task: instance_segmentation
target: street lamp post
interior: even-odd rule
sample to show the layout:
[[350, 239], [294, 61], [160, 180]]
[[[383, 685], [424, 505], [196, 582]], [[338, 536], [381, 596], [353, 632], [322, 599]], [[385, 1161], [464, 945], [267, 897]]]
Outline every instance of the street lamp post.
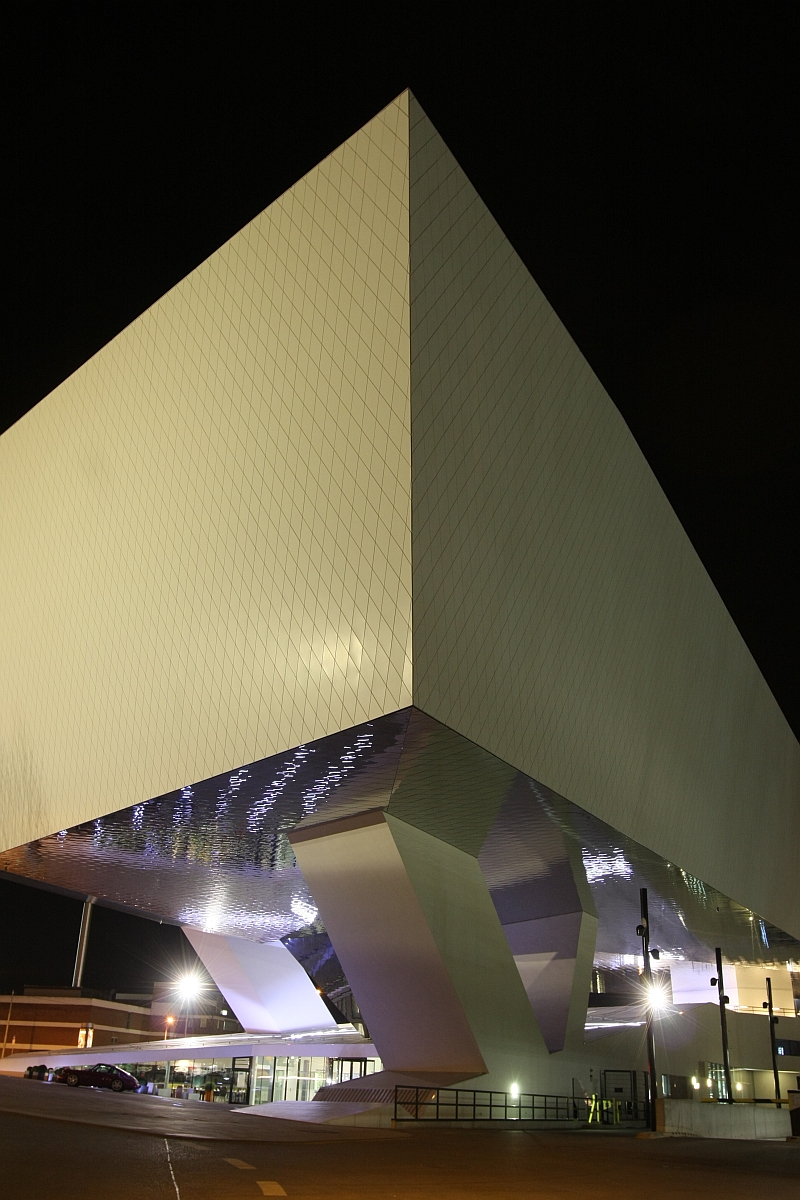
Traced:
[[170, 1028], [174, 1023], [174, 1018], [171, 1016], [167, 1016], [165, 1019], [165, 1035], [164, 1040], [166, 1045], [168, 1038], [168, 1033]]
[[649, 945], [649, 917], [647, 888], [640, 888], [641, 919], [636, 931], [641, 938], [644, 964], [644, 974], [647, 998], [646, 1011], [646, 1032], [649, 1079], [649, 1121], [651, 1131], [655, 1131], [657, 1126], [656, 1112], [657, 1084], [654, 1037], [654, 1000], [651, 965], [650, 963], [651, 953]]
[[2, 1051], [2, 1057], [6, 1057], [6, 1049], [11, 1015], [14, 998], [14, 991], [12, 989], [8, 1005], [5, 1025], [4, 1036]]
[[767, 1001], [763, 1002], [763, 1007], [768, 1009], [770, 1032], [771, 1050], [774, 1078], [776, 1106], [780, 1107], [781, 1100], [780, 1081], [777, 1058], [777, 1049], [775, 1033], [775, 1027], [779, 1019], [774, 1016], [771, 977], [766, 977]]
[[731, 1074], [726, 1009], [729, 999], [724, 990], [724, 984], [721, 948], [717, 947], [715, 951], [717, 976], [711, 979], [711, 986], [717, 986], [719, 1000], [723, 1062], [723, 1068], [726, 1092], [726, 1103], [734, 1103], [731, 1081]]
[[186, 974], [177, 983], [177, 991], [184, 1007], [184, 1038], [188, 1033], [188, 1021], [190, 1004], [202, 993], [204, 986], [202, 978], [195, 974]]

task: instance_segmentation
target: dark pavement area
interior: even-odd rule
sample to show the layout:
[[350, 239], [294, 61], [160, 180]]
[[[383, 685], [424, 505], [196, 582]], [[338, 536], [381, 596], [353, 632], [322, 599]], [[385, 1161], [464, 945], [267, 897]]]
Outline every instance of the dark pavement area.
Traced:
[[800, 1198], [800, 1143], [727, 1142], [680, 1138], [646, 1140], [600, 1132], [574, 1133], [415, 1128], [409, 1138], [319, 1143], [246, 1143], [174, 1139], [4, 1113], [0, 1115], [0, 1193], [4, 1200], [39, 1200], [46, 1194], [65, 1200], [255, 1200], [262, 1195], [353, 1200], [492, 1198], [529, 1197], [538, 1200], [639, 1200], [645, 1195], [708, 1200], [710, 1195], [757, 1200], [762, 1197]]
[[291, 1141], [319, 1141], [395, 1139], [403, 1135], [386, 1130], [310, 1124], [241, 1113], [227, 1105], [202, 1103], [196, 1100], [174, 1100], [128, 1092], [116, 1095], [109, 1090], [85, 1087], [69, 1088], [64, 1084], [0, 1077], [0, 1113], [10, 1113], [179, 1138], [191, 1138], [246, 1142]]

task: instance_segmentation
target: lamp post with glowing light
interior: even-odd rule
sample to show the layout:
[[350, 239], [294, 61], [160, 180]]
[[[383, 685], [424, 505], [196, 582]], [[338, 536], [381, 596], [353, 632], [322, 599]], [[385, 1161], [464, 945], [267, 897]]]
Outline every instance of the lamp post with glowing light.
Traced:
[[726, 1094], [725, 1099], [727, 1103], [734, 1103], [731, 1081], [730, 1057], [727, 1025], [726, 1006], [729, 1002], [729, 997], [725, 995], [721, 948], [717, 947], [715, 951], [717, 974], [710, 982], [712, 986], [717, 986], [720, 1014], [721, 1036], [722, 1046], [723, 1070]]
[[165, 1034], [164, 1038], [165, 1044], [167, 1043], [169, 1030], [174, 1023], [174, 1017], [168, 1015], [165, 1019]]
[[649, 945], [649, 921], [647, 888], [640, 888], [640, 923], [636, 929], [636, 933], [642, 939], [643, 967], [646, 991], [646, 1031], [649, 1083], [649, 1122], [651, 1131], [656, 1131], [656, 1112], [657, 1084], [653, 1021], [654, 1023], [655, 997], [650, 960], [651, 956], [658, 958], [658, 950], [651, 951]]

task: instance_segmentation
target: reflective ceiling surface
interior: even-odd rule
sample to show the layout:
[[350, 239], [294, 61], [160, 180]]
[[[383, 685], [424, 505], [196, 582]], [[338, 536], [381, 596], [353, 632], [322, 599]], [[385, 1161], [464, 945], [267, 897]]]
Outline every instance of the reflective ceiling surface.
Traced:
[[378, 807], [476, 856], [493, 895], [557, 875], [564, 870], [565, 856], [582, 864], [599, 918], [597, 956], [607, 966], [638, 954], [639, 887], [649, 888], [652, 941], [668, 956], [711, 962], [717, 944], [731, 961], [800, 961], [800, 944], [738, 904], [415, 709], [407, 709], [317, 741], [0, 854], [0, 871], [86, 894], [167, 920], [260, 941], [325, 932], [286, 836], [294, 827]]

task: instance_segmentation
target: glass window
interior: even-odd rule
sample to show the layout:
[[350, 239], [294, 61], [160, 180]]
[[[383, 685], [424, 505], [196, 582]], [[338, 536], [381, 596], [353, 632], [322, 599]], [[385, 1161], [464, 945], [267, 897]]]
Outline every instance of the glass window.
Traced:
[[275, 1071], [275, 1056], [259, 1056], [254, 1059], [253, 1103], [258, 1104], [271, 1102], [273, 1098], [273, 1090]]

